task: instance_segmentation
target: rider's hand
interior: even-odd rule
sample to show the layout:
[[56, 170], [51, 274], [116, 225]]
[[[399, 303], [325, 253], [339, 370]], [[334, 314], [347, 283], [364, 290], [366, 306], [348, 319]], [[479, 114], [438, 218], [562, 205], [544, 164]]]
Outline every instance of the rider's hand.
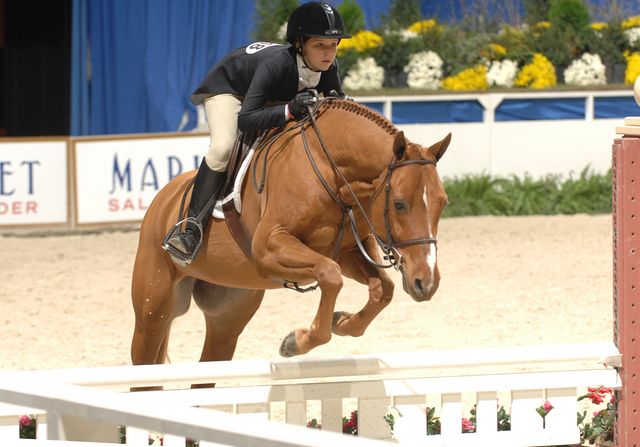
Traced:
[[288, 104], [288, 109], [290, 113], [295, 119], [299, 119], [305, 116], [308, 112], [308, 107], [313, 106], [316, 102], [316, 97], [312, 93], [308, 91], [303, 91], [305, 92], [298, 93], [294, 99]]

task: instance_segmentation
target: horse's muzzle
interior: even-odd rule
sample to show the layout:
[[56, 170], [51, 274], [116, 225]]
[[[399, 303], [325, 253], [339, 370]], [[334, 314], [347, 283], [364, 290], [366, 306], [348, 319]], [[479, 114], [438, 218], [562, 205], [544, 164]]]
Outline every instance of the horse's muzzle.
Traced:
[[430, 300], [437, 290], [439, 285], [439, 275], [435, 271], [433, 275], [426, 278], [413, 277], [408, 280], [406, 272], [401, 267], [402, 274], [403, 288], [406, 293], [411, 296], [414, 301], [421, 302]]

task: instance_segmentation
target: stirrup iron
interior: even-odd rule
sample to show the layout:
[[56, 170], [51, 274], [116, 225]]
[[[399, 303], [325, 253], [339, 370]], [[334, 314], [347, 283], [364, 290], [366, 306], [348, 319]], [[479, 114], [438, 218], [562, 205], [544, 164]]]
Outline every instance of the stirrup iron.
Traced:
[[[190, 264], [198, 253], [202, 245], [204, 234], [203, 227], [199, 220], [193, 217], [188, 217], [178, 222], [171, 227], [171, 228], [163, 239], [162, 248], [166, 251], [173, 257], [179, 261], [186, 264]], [[181, 226], [187, 223], [192, 223], [198, 228], [200, 237], [199, 241], [194, 248], [192, 255], [183, 252], [169, 243], [169, 240], [175, 236], [179, 231]]]

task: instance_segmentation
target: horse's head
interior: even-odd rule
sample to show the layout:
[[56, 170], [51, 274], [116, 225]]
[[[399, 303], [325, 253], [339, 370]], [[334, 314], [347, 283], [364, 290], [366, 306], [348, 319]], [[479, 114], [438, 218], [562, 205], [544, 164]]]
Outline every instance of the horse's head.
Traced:
[[379, 234], [386, 242], [402, 274], [404, 290], [416, 301], [429, 300], [438, 288], [440, 276], [438, 269], [436, 239], [440, 215], [447, 202], [447, 196], [435, 166], [446, 150], [451, 140], [451, 134], [427, 149], [419, 145], [407, 142], [402, 131], [395, 134], [393, 146], [394, 160], [389, 166], [378, 194], [373, 204], [375, 216], [384, 216], [384, 223], [379, 222], [378, 228], [384, 224], [384, 231]]

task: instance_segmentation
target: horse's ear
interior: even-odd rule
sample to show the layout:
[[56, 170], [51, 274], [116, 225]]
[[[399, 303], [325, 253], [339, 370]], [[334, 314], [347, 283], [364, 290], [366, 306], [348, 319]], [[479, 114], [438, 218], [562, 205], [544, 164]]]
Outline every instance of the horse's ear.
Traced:
[[426, 151], [434, 157], [436, 161], [439, 161], [446, 151], [451, 141], [452, 134], [450, 132], [444, 139], [436, 143], [429, 147], [430, 148]]
[[405, 137], [403, 131], [398, 131], [395, 135], [393, 145], [393, 153], [395, 154], [396, 160], [401, 160], [406, 152], [406, 146], [407, 146]]

